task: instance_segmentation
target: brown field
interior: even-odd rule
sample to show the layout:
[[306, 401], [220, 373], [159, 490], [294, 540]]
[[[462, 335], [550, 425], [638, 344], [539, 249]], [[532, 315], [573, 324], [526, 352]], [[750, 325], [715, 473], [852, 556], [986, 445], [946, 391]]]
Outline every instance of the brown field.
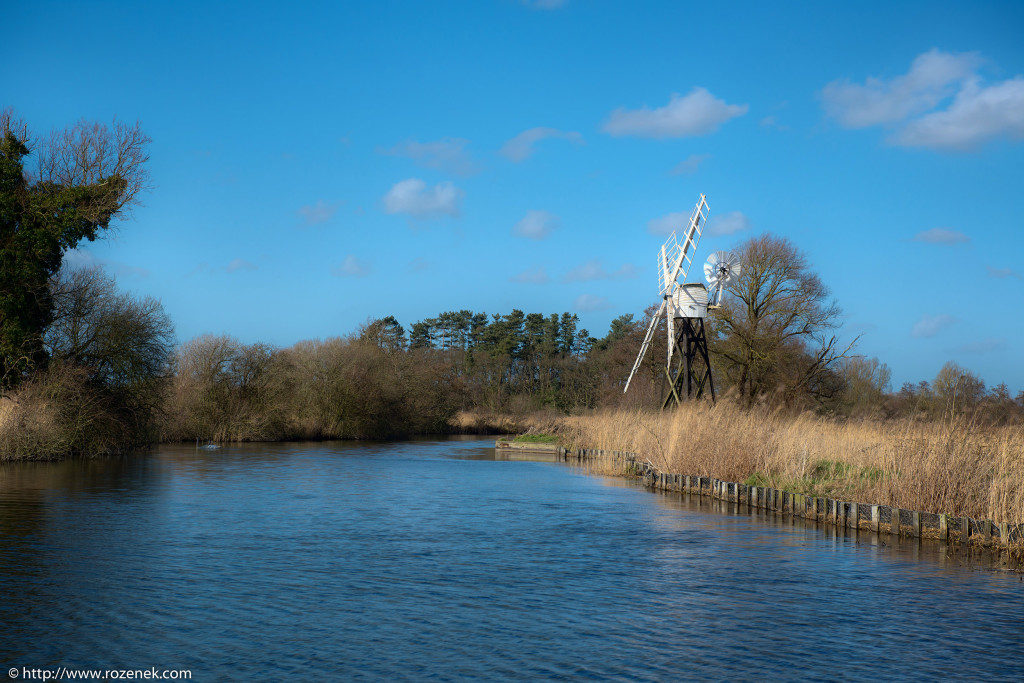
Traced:
[[689, 404], [673, 412], [605, 411], [578, 416], [544, 418], [538, 415], [529, 420], [531, 430], [557, 433], [566, 446], [635, 452], [664, 472], [714, 477], [814, 495], [1011, 523], [1024, 522], [1024, 427], [982, 427], [968, 419], [958, 418], [944, 422], [924, 422], [909, 420], [875, 421], [840, 421], [808, 414], [795, 416], [765, 409], [744, 410], [722, 400], [716, 406], [706, 402]]

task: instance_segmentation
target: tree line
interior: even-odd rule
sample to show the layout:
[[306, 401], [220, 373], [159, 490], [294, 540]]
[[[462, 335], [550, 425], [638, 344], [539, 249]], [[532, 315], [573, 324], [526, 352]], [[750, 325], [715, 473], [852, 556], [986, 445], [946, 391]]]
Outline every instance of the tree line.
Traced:
[[[97, 239], [128, 213], [148, 184], [148, 139], [136, 125], [80, 123], [34, 143], [28, 127], [9, 110], [0, 113], [0, 427], [0, 458], [124, 451], [153, 441], [384, 438], [449, 430], [460, 410], [482, 415], [519, 414], [539, 410], [573, 412], [605, 407], [651, 408], [666, 392], [664, 321], [658, 321], [653, 344], [626, 395], [623, 387], [656, 306], [637, 319], [631, 313], [614, 319], [605, 336], [593, 337], [572, 313], [448, 311], [404, 326], [391, 315], [371, 319], [351, 334], [330, 339], [301, 341], [286, 349], [210, 334], [176, 345], [172, 322], [157, 299], [124, 294], [101, 268], [63, 268], [63, 255], [82, 241]], [[708, 341], [718, 393], [746, 407], [764, 403], [793, 411], [811, 410], [846, 418], [893, 418], [936, 419], [967, 414], [992, 422], [1020, 422], [1024, 416], [1024, 391], [1013, 397], [1004, 383], [988, 389], [972, 372], [948, 362], [933, 380], [892, 390], [890, 369], [882, 362], [857, 355], [856, 340], [840, 341], [840, 309], [804, 254], [787, 239], [767, 234], [747, 240], [739, 249], [743, 270], [707, 323]]]

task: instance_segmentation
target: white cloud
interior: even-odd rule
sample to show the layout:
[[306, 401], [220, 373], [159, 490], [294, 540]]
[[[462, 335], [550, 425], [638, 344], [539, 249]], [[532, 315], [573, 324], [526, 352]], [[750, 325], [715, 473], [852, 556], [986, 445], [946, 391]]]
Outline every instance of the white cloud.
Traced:
[[1005, 136], [1015, 140], [1024, 139], [1024, 77], [1018, 77], [987, 87], [981, 87], [976, 79], [969, 80], [960, 91], [948, 109], [931, 113], [911, 122], [890, 139], [896, 145], [967, 151], [973, 149], [992, 139]]
[[522, 162], [533, 154], [535, 145], [546, 139], [564, 139], [580, 145], [584, 142], [581, 134], [577, 132], [559, 130], [554, 128], [536, 127], [522, 132], [505, 142], [498, 152], [513, 162]]
[[704, 88], [696, 87], [684, 97], [674, 93], [666, 106], [652, 110], [646, 107], [632, 111], [621, 107], [612, 112], [603, 127], [603, 131], [613, 136], [634, 136], [663, 139], [702, 135], [711, 133], [728, 120], [747, 113], [748, 105], [730, 105], [714, 96]]
[[710, 158], [710, 155], [704, 154], [700, 155], [694, 154], [678, 164], [670, 171], [670, 175], [691, 175], [697, 171], [702, 162]]
[[821, 95], [826, 112], [846, 128], [861, 128], [874, 125], [896, 123], [931, 109], [955, 91], [955, 84], [970, 76], [981, 63], [980, 57], [975, 53], [951, 54], [934, 49], [915, 58], [907, 74], [889, 79], [868, 77], [863, 85], [844, 80], [832, 81], [822, 90]]
[[576, 298], [572, 307], [575, 310], [582, 312], [589, 312], [607, 310], [611, 308], [611, 304], [607, 298], [590, 294], [583, 294]]
[[948, 245], [966, 243], [970, 242], [970, 237], [961, 232], [945, 228], [933, 228], [918, 233], [914, 236], [913, 241], [934, 244], [946, 244]]
[[340, 277], [364, 277], [371, 273], [371, 268], [370, 264], [359, 259], [349, 253], [342, 262], [342, 263], [331, 268], [331, 274]]
[[830, 82], [821, 92], [822, 103], [827, 113], [848, 129], [887, 124], [895, 128], [887, 140], [893, 145], [964, 151], [972, 150], [995, 138], [1024, 139], [1024, 75], [985, 86], [977, 72], [984, 60], [976, 53], [952, 54], [934, 49], [915, 58], [907, 74], [887, 79], [870, 77], [862, 85], [844, 80]]
[[253, 270], [257, 270], [258, 267], [254, 264], [244, 259], [238, 258], [234, 258], [225, 268], [226, 273], [233, 273], [242, 270], [252, 271]]
[[131, 277], [148, 277], [151, 273], [147, 269], [130, 265], [122, 262], [98, 258], [86, 248], [78, 248], [65, 252], [62, 262], [65, 267], [72, 269], [95, 267], [103, 268], [111, 272], [116, 276]]
[[187, 278], [203, 273], [210, 272], [210, 267], [208, 262], [201, 262], [184, 276]]
[[513, 229], [513, 233], [519, 236], [537, 240], [543, 239], [559, 226], [559, 220], [557, 216], [546, 211], [540, 210], [529, 210], [521, 220], [517, 222]]
[[303, 224], [307, 226], [321, 224], [328, 221], [333, 217], [337, 210], [339, 203], [327, 203], [322, 200], [318, 200], [315, 204], [301, 206], [297, 212], [303, 220]]
[[[717, 216], [713, 216], [707, 229], [708, 235], [729, 235], [750, 229], [750, 220], [740, 211], [735, 211]], [[660, 235], [667, 235], [673, 231], [682, 232], [689, 225], [690, 213], [674, 212], [649, 221], [647, 230], [649, 234]]]
[[655, 235], [667, 235], [674, 231], [678, 231], [688, 224], [689, 218], [689, 214], [678, 212], [673, 212], [666, 215], [649, 221], [647, 229], [648, 233]]
[[613, 272], [607, 271], [599, 260], [590, 260], [569, 271], [563, 278], [563, 282], [591, 281], [596, 280], [614, 280], [631, 279], [637, 277], [640, 269], [631, 263], [625, 263], [617, 270]]
[[912, 337], [920, 338], [933, 337], [944, 329], [958, 322], [956, 318], [947, 314], [941, 314], [934, 316], [930, 316], [926, 314], [912, 327], [911, 334]]
[[446, 137], [436, 141], [421, 143], [414, 140], [400, 143], [389, 149], [382, 149], [377, 151], [386, 155], [407, 157], [426, 167], [433, 168], [449, 173], [465, 176], [475, 173], [480, 170], [465, 148], [470, 143], [467, 139]]
[[986, 266], [989, 276], [1001, 279], [1012, 277], [1018, 279], [1024, 279], [1020, 273], [1008, 267], [1002, 268], [997, 268], [990, 266]]
[[509, 278], [510, 282], [526, 284], [545, 284], [549, 282], [549, 278], [543, 266], [538, 266], [534, 268], [526, 270]]
[[711, 217], [707, 231], [709, 235], [730, 235], [750, 229], [750, 221], [742, 212], [736, 211], [731, 212]]
[[428, 218], [447, 215], [457, 218], [460, 214], [460, 207], [464, 192], [449, 182], [443, 182], [428, 189], [424, 181], [417, 178], [411, 178], [396, 183], [383, 199], [385, 211], [390, 214], [404, 213], [416, 218]]
[[1005, 339], [989, 338], [962, 345], [956, 349], [958, 352], [967, 353], [986, 353], [1003, 350], [1007, 348], [1007, 343]]
[[543, 10], [552, 10], [562, 8], [567, 2], [567, 0], [521, 0], [522, 4], [534, 9]]

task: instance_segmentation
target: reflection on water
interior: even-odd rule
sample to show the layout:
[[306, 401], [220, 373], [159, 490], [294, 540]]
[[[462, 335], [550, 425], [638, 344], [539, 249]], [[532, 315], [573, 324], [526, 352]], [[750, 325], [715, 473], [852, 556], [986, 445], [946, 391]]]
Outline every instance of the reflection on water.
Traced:
[[104, 668], [191, 668], [194, 680], [332, 679], [605, 678], [652, 680], [704, 677], [867, 679], [927, 676], [1018, 679], [1023, 665], [1024, 585], [1017, 574], [986, 570], [929, 542], [888, 545], [887, 539], [680, 494], [653, 494], [625, 480], [594, 477], [555, 463], [496, 459], [490, 441], [419, 441], [395, 444], [307, 443], [231, 446], [213, 452], [170, 446], [141, 457], [89, 462], [5, 464], [0, 474], [0, 660], [19, 666], [77, 665]]

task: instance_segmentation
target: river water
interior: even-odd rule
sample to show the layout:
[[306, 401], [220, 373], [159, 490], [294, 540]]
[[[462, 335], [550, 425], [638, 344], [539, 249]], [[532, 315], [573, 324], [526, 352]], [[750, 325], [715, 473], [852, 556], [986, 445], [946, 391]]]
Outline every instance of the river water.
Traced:
[[891, 546], [876, 538], [758, 513], [734, 512], [693, 496], [653, 493], [627, 480], [590, 475], [560, 463], [496, 460], [492, 440], [421, 441], [381, 444], [313, 443], [241, 445], [211, 451], [164, 446], [150, 454], [108, 461], [0, 464], [0, 658], [4, 670], [63, 666], [102, 669], [189, 669], [193, 680], [670, 680], [704, 678], [873, 680], [924, 677], [1017, 680], [1024, 678], [1024, 585], [1020, 575], [918, 544]]

